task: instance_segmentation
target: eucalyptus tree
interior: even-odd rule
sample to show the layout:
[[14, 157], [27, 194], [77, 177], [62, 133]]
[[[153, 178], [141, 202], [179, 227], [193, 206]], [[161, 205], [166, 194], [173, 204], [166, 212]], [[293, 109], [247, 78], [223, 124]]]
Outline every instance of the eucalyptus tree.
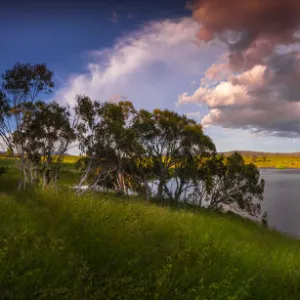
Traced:
[[[169, 198], [169, 200], [177, 202], [183, 193], [188, 189], [198, 163], [201, 158], [206, 155], [215, 151], [215, 147], [210, 138], [203, 133], [201, 126], [194, 121], [169, 110], [162, 110], [156, 109], [151, 113], [144, 110], [140, 111], [136, 118], [135, 126], [139, 134], [140, 143], [144, 147], [146, 155], [152, 164], [152, 172], [158, 180], [158, 185], [156, 198]], [[172, 180], [176, 187], [170, 188], [168, 184]]]
[[98, 122], [98, 116], [96, 112], [100, 105], [97, 101], [92, 101], [89, 97], [82, 95], [76, 95], [76, 104], [74, 108], [75, 114], [75, 127], [74, 127], [81, 157], [77, 163], [77, 167], [82, 173], [80, 181], [78, 185], [78, 193], [79, 193], [83, 184], [91, 177], [95, 170], [96, 166], [96, 155], [95, 138], [96, 130]]
[[21, 179], [19, 183], [19, 188], [25, 187], [29, 177], [26, 166], [26, 161], [24, 145], [23, 143], [24, 139], [16, 137], [19, 133], [23, 131], [24, 123], [28, 113], [27, 109], [38, 100], [41, 95], [51, 93], [52, 89], [54, 86], [53, 78], [53, 73], [49, 70], [45, 64], [38, 64], [34, 65], [17, 63], [13, 67], [2, 74], [1, 79], [0, 106], [0, 136], [2, 140], [8, 148], [13, 150], [15, 156], [20, 157], [20, 171]]
[[217, 154], [215, 146], [211, 139], [203, 133], [202, 126], [194, 121], [171, 111], [155, 109], [152, 113], [142, 110], [136, 115], [135, 124], [140, 142], [144, 149], [143, 156], [150, 166], [145, 173], [148, 180], [155, 178], [158, 183], [155, 197], [168, 200], [176, 204], [180, 201], [196, 202], [200, 206], [204, 205], [214, 210], [225, 208], [237, 211], [243, 210], [253, 216], [259, 215], [261, 211], [260, 203], [263, 199], [264, 181], [260, 177], [259, 170], [252, 164], [247, 164], [239, 154], [235, 153], [226, 158]]
[[42, 181], [42, 188], [45, 189], [51, 181], [56, 184], [63, 157], [71, 143], [71, 142], [75, 140], [75, 134], [70, 122], [70, 113], [68, 109], [55, 102], [46, 103], [41, 101], [39, 101], [34, 104], [30, 103], [30, 108], [27, 108], [26, 119], [24, 117], [22, 131], [18, 132], [18, 136], [23, 142], [17, 141], [17, 143], [22, 144], [24, 149], [26, 160], [26, 164], [30, 175], [31, 183], [37, 180], [41, 177]]
[[260, 176], [259, 170], [253, 163], [247, 164], [239, 153], [235, 153], [227, 157], [220, 155], [213, 156], [204, 163], [198, 171], [199, 175], [202, 179], [196, 191], [196, 200], [199, 205], [204, 205], [213, 210], [228, 209], [238, 212], [245, 211], [252, 216], [259, 216], [261, 213], [261, 201], [263, 201], [264, 186], [265, 182]]
[[131, 102], [126, 101], [115, 104], [107, 102], [100, 104], [84, 96], [78, 96], [75, 108], [76, 118], [76, 131], [82, 158], [78, 165], [81, 166], [82, 176], [78, 186], [78, 193], [84, 183], [88, 182], [91, 188], [93, 188], [108, 181], [109, 178], [113, 188], [118, 191], [127, 194], [129, 182], [129, 175], [126, 171], [130, 162], [140, 148], [137, 142], [136, 132], [133, 128], [133, 123], [136, 112]]
[[88, 183], [91, 189], [101, 185], [126, 194], [129, 189], [145, 195], [148, 200], [152, 195], [149, 185], [149, 181], [157, 181], [157, 191], [154, 197], [167, 200], [172, 203], [178, 204], [181, 200], [195, 201], [200, 205], [205, 204], [211, 209], [219, 209], [229, 206], [233, 209], [239, 208], [246, 211], [252, 215], [256, 215], [260, 213], [259, 201], [263, 199], [264, 182], [260, 178], [258, 169], [252, 164], [246, 164], [238, 153], [226, 158], [217, 154], [215, 146], [211, 139], [203, 131], [202, 126], [194, 121], [169, 110], [161, 110], [157, 109], [152, 112], [144, 110], [136, 111], [131, 102], [107, 103], [97, 103], [84, 96], [78, 96], [76, 108], [76, 131], [82, 158], [78, 163], [83, 173], [79, 184]]

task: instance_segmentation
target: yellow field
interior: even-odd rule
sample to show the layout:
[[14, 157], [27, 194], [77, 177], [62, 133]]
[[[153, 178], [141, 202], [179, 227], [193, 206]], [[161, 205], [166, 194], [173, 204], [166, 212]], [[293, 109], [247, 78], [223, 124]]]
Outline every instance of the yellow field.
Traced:
[[78, 156], [66, 156], [63, 158], [63, 162], [66, 163], [76, 163], [80, 157]]
[[300, 156], [280, 155], [275, 155], [267, 156], [269, 155], [265, 155], [261, 156], [243, 156], [246, 162], [249, 163], [254, 163], [257, 167], [262, 168], [283, 168], [281, 169], [288, 168], [300, 168]]

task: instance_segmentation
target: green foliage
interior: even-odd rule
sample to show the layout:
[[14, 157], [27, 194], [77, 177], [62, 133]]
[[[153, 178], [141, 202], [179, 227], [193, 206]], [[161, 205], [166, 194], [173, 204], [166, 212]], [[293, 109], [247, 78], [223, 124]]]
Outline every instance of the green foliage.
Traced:
[[260, 178], [259, 170], [252, 164], [247, 164], [239, 153], [233, 153], [232, 155], [225, 157], [221, 155], [209, 158], [199, 170], [205, 184], [201, 191], [202, 195], [205, 195], [203, 201], [208, 202], [208, 207], [212, 209], [229, 208], [235, 211], [244, 210], [252, 216], [256, 216], [260, 215], [261, 211], [260, 203], [263, 199], [264, 185], [264, 180]]
[[4, 165], [0, 165], [0, 177], [4, 174], [8, 172], [8, 166]]
[[[215, 146], [209, 137], [204, 134], [201, 126], [194, 121], [169, 110], [163, 110], [155, 109], [152, 113], [141, 110], [136, 117], [134, 125], [139, 137], [139, 141], [143, 148], [145, 155], [152, 163], [152, 169], [150, 173], [155, 175], [158, 181], [158, 185], [156, 198], [166, 198], [173, 203], [177, 203], [192, 181], [197, 179], [195, 175], [199, 164], [199, 158], [208, 154], [215, 153]], [[173, 178], [176, 186], [174, 190], [169, 188], [168, 184]]]
[[87, 156], [81, 162], [82, 177], [79, 184], [79, 188], [84, 182], [88, 182], [93, 189], [99, 186], [112, 187], [119, 192], [126, 193], [128, 188], [129, 170], [135, 158], [142, 150], [137, 141], [136, 131], [133, 128], [133, 120], [136, 112], [131, 102], [120, 102], [117, 104], [107, 103], [101, 104], [91, 101], [88, 97], [82, 96], [77, 96], [77, 104], [75, 108], [76, 116], [76, 132], [79, 143], [79, 146], [82, 156]]
[[[26, 149], [26, 138], [29, 139], [33, 136], [33, 132], [29, 138], [25, 132], [28, 127], [28, 123], [32, 118], [32, 113], [36, 103], [41, 95], [51, 93], [54, 86], [53, 78], [53, 73], [47, 69], [46, 64], [38, 64], [34, 65], [28, 64], [20, 64], [18, 63], [2, 74], [1, 78], [0, 103], [0, 136], [2, 140], [6, 145], [20, 160], [19, 168], [21, 177], [19, 183], [19, 188], [25, 188], [28, 178], [34, 173], [33, 171], [28, 174], [28, 165]], [[34, 159], [36, 162], [37, 159], [34, 152]], [[41, 128], [43, 127], [41, 123]]]
[[[215, 146], [211, 139], [203, 133], [202, 127], [194, 121], [169, 110], [155, 109], [152, 113], [145, 110], [136, 111], [131, 102], [107, 103], [99, 104], [84, 96], [77, 96], [76, 115], [76, 131], [80, 146], [82, 158], [78, 163], [78, 169], [83, 173], [78, 188], [78, 194], [84, 183], [88, 183], [91, 189], [95, 189], [100, 186], [127, 194], [129, 189], [149, 199], [151, 196], [162, 201], [178, 205], [181, 200], [191, 201], [191, 197], [199, 206], [208, 201], [210, 209], [219, 209], [226, 205], [231, 208], [236, 207], [255, 216], [260, 215], [260, 204], [253, 201], [263, 201], [264, 184], [260, 179], [259, 172], [253, 164], [246, 164], [241, 156], [236, 153], [226, 158], [216, 154]], [[149, 181], [153, 179], [157, 181], [157, 190], [155, 194], [150, 190]]]
[[[30, 109], [27, 113], [26, 118], [23, 122], [22, 131], [17, 131], [19, 138], [23, 140], [17, 143], [22, 143], [30, 174], [35, 174], [35, 176], [31, 175], [31, 181], [41, 178], [43, 182], [43, 188], [45, 188], [49, 185], [51, 181], [56, 181], [63, 156], [71, 142], [75, 140], [75, 135], [70, 123], [70, 112], [65, 108], [54, 102], [46, 103], [40, 101], [31, 105]], [[39, 172], [36, 174], [34, 172], [35, 171]]]
[[3, 90], [7, 91], [10, 95], [14, 95], [18, 94], [19, 96], [24, 97], [21, 101], [26, 102], [28, 96], [32, 102], [32, 98], [36, 98], [41, 90], [49, 94], [54, 86], [54, 83], [52, 79], [53, 73], [46, 68], [48, 67], [44, 64], [38, 64], [34, 65], [28, 64], [22, 64], [18, 63], [14, 65], [12, 69], [7, 70], [2, 76], [3, 81], [2, 86]]
[[21, 192], [13, 191], [7, 194], [1, 181], [0, 204], [0, 299], [195, 299], [298, 299], [300, 295], [299, 287], [300, 273], [300, 242], [284, 236], [246, 220], [202, 210], [186, 211], [146, 204], [143, 200], [122, 198], [107, 194], [87, 194], [79, 198], [68, 192], [55, 193], [32, 191]]

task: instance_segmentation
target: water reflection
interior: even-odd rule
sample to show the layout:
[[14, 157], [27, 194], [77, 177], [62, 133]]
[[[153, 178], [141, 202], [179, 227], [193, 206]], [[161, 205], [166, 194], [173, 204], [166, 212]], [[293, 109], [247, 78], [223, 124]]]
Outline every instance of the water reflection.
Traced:
[[271, 227], [288, 234], [300, 237], [300, 170], [298, 169], [281, 170], [275, 169], [262, 169], [261, 174], [266, 182], [263, 208], [267, 210], [268, 214], [268, 222]]

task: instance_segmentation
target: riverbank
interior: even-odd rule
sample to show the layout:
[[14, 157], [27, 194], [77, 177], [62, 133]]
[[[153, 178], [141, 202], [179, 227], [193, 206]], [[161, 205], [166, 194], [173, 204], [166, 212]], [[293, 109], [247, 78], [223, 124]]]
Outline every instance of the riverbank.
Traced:
[[39, 298], [44, 299], [288, 299], [298, 299], [300, 295], [299, 287], [300, 275], [300, 241], [292, 239], [266, 229], [252, 222], [230, 215], [222, 215], [202, 210], [182, 210], [150, 204], [139, 198], [118, 197], [113, 195], [90, 194], [78, 199], [72, 193], [62, 191], [58, 194], [33, 191], [19, 193], [13, 190], [5, 190], [2, 184], [0, 199], [0, 275], [1, 299]]

